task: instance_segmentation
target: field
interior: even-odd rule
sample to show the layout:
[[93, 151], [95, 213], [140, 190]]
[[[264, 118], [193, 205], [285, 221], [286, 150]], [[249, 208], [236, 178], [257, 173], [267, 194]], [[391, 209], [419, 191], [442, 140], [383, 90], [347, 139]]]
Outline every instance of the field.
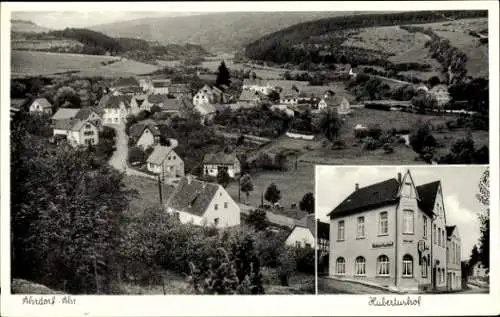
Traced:
[[437, 23], [424, 24], [423, 27], [430, 27], [437, 35], [450, 41], [451, 45], [456, 47], [468, 55], [467, 67], [468, 74], [474, 77], [487, 77], [489, 64], [488, 61], [488, 45], [480, 43], [479, 39], [469, 34], [469, 31], [474, 31], [479, 32], [488, 29], [488, 21], [485, 17], [480, 19], [468, 19]]
[[[55, 74], [69, 72], [77, 72], [83, 76], [99, 76], [108, 77], [129, 76], [143, 74], [152, 72], [160, 67], [129, 60], [108, 56], [100, 56], [76, 54], [64, 54], [43, 52], [27, 51], [19, 51], [13, 50], [11, 57], [11, 73], [13, 77], [21, 76], [53, 75]], [[117, 61], [105, 66], [100, 63], [111, 61]]]
[[[158, 183], [151, 179], [143, 177], [135, 176], [125, 176], [124, 180], [127, 188], [136, 190], [138, 193], [138, 195], [132, 199], [129, 205], [129, 210], [133, 213], [144, 210], [145, 207], [159, 207], [159, 196]], [[173, 187], [167, 185], [163, 185], [162, 190], [163, 200], [165, 201], [173, 191]]]

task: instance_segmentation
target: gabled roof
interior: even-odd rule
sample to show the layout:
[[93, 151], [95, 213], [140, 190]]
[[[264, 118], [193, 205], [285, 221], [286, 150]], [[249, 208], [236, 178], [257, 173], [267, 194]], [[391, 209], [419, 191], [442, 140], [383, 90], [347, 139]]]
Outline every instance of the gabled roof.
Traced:
[[131, 87], [122, 87], [118, 89], [117, 89], [120, 93], [125, 94], [137, 94], [142, 92], [142, 88], [141, 87], [133, 86]]
[[416, 187], [420, 199], [418, 205], [423, 211], [429, 214], [433, 214], [434, 207], [435, 201], [437, 194], [438, 189], [440, 185], [440, 181], [435, 181], [430, 183], [424, 184]]
[[176, 210], [185, 212], [199, 216], [203, 216], [217, 191], [221, 186], [217, 184], [205, 182], [193, 179], [189, 180], [186, 178], [182, 178], [175, 192], [171, 195], [167, 204], [168, 207]]
[[387, 205], [395, 204], [399, 199], [397, 195], [400, 187], [399, 181], [393, 178], [368, 186], [359, 189], [350, 194], [347, 198], [327, 215], [331, 218], [343, 216]]
[[217, 110], [214, 105], [209, 103], [204, 103], [206, 104], [202, 104], [198, 105], [198, 107], [201, 111], [199, 112], [203, 112], [202, 115], [204, 114], [208, 114], [215, 113]]
[[169, 87], [169, 93], [181, 93], [190, 92], [190, 88], [188, 84], [180, 83], [176, 83], [178, 84], [171, 84], [167, 87]]
[[89, 116], [95, 111], [91, 108], [81, 108], [77, 113], [75, 116], [75, 118], [82, 120], [85, 120], [89, 118]]
[[178, 99], [164, 99], [162, 110], [167, 111], [179, 111], [183, 109], [184, 108], [183, 101]]
[[37, 99], [33, 101], [36, 102], [43, 108], [52, 108], [52, 106], [48, 101], [46, 98], [37, 98]]
[[447, 237], [451, 237], [456, 227], [455, 225], [451, 226], [446, 226], [446, 229]]
[[73, 125], [71, 126], [71, 130], [73, 131], [77, 131], [81, 130], [82, 127], [87, 124], [91, 125], [95, 127], [91, 122], [84, 120], [75, 119]]
[[239, 101], [252, 101], [256, 100], [260, 98], [260, 94], [257, 92], [244, 89], [241, 94], [239, 98]]
[[203, 164], [212, 164], [216, 165], [219, 164], [230, 165], [235, 164], [239, 162], [236, 156], [231, 154], [227, 154], [222, 152], [217, 152], [219, 153], [212, 153], [204, 155]]
[[161, 134], [159, 128], [155, 125], [150, 124], [146, 123], [137, 123], [130, 127], [130, 132], [129, 130], [130, 137], [135, 138], [139, 138], [143, 133], [146, 128], [149, 129], [153, 136], [160, 136]]
[[329, 240], [330, 238], [330, 224], [328, 223], [323, 222], [319, 220], [317, 222], [317, 237], [318, 239], [322, 239]]
[[173, 153], [173, 148], [168, 146], [163, 146], [159, 145], [154, 147], [154, 149], [150, 156], [148, 157], [147, 162], [149, 163], [156, 164], [158, 165], [163, 163], [163, 162], [172, 151]]
[[151, 104], [155, 104], [157, 105], [162, 104], [168, 99], [168, 95], [166, 94], [155, 94], [153, 95], [149, 95], [147, 98], [148, 102]]
[[337, 95], [334, 95], [334, 96], [327, 98], [323, 98], [323, 99], [327, 104], [327, 106], [334, 106], [332, 107], [340, 106], [344, 99], [347, 100], [345, 97]]
[[113, 87], [128, 87], [139, 86], [139, 82], [135, 78], [131, 77], [122, 77], [117, 80], [116, 80], [112, 86]]
[[54, 129], [61, 130], [70, 130], [74, 123], [79, 120], [68, 118], [64, 119], [57, 120], [54, 124]]
[[81, 110], [77, 108], [59, 108], [57, 112], [53, 115], [51, 119], [56, 120], [68, 119], [75, 118], [78, 113]]
[[315, 215], [313, 214], [308, 214], [296, 222], [296, 226], [306, 228], [311, 232], [313, 236], [317, 236], [315, 234], [316, 230], [315, 225]]
[[128, 108], [130, 107], [130, 103], [132, 99], [132, 96], [128, 95], [121, 95], [115, 96], [111, 95], [106, 101], [104, 106], [102, 107], [109, 109], [109, 108], [118, 109], [120, 108], [120, 103], [124, 102], [125, 107]]
[[171, 81], [170, 79], [167, 79], [163, 80], [153, 80], [153, 82], [152, 83], [154, 88], [160, 88], [169, 87], [171, 83]]

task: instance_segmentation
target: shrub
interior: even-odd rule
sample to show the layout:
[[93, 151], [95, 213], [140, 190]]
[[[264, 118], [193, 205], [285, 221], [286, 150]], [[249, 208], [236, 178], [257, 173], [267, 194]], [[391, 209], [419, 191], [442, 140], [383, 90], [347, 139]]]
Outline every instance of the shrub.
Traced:
[[294, 254], [296, 265], [297, 271], [305, 273], [314, 274], [315, 272], [315, 252], [314, 248], [308, 247], [300, 247], [294, 249]]
[[339, 150], [347, 148], [346, 147], [345, 141], [341, 140], [334, 140], [332, 144], [331, 149], [335, 150]]
[[286, 247], [279, 257], [279, 265], [277, 271], [278, 278], [282, 286], [288, 286], [289, 278], [296, 269], [297, 264], [295, 258], [293, 250], [289, 247]]
[[438, 144], [435, 139], [430, 132], [430, 127], [429, 123], [419, 121], [416, 126], [415, 130], [410, 136], [410, 144], [415, 152], [421, 153], [424, 147], [434, 147]]
[[380, 146], [380, 142], [379, 141], [374, 139], [370, 137], [367, 137], [364, 142], [364, 144], [363, 148], [366, 150], [375, 150]]
[[268, 223], [267, 215], [265, 211], [261, 209], [258, 209], [250, 211], [248, 216], [246, 219], [246, 223], [250, 226], [256, 229], [257, 231], [264, 230], [269, 226], [269, 221]]
[[385, 143], [383, 146], [384, 153], [389, 154], [393, 153], [394, 151], [393, 147], [388, 143]]
[[354, 129], [354, 133], [355, 137], [360, 139], [364, 138], [368, 136], [368, 129]]
[[129, 163], [134, 163], [136, 162], [143, 163], [145, 162], [147, 158], [145, 152], [139, 147], [135, 146], [129, 149], [128, 157]]

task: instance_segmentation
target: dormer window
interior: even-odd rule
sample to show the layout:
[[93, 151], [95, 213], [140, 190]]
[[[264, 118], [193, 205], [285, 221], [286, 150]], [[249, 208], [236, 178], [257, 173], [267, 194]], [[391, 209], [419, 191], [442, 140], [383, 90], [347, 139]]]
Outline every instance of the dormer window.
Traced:
[[405, 181], [402, 191], [402, 195], [403, 197], [407, 197], [409, 198], [414, 197], [413, 194], [413, 188], [412, 183], [407, 181], [406, 183]]

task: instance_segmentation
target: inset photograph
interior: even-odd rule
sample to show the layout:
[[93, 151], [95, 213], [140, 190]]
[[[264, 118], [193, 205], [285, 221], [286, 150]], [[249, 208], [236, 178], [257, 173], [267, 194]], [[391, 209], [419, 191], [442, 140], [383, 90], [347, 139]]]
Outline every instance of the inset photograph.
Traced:
[[318, 262], [318, 294], [442, 293], [489, 293], [489, 166], [440, 166], [368, 167], [316, 166], [316, 187], [318, 227]]

